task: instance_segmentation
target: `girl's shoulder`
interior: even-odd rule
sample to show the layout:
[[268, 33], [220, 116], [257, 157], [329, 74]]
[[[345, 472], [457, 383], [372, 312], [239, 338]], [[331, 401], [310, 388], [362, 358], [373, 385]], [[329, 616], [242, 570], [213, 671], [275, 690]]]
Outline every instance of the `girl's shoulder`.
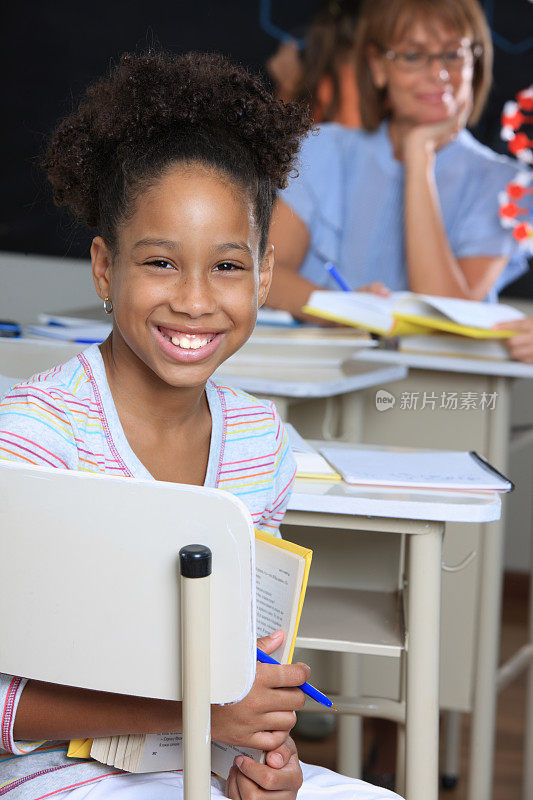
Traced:
[[79, 430], [87, 425], [88, 421], [98, 416], [90, 378], [85, 368], [83, 354], [35, 375], [28, 380], [15, 385], [0, 402], [0, 429], [1, 433], [0, 460], [18, 461], [27, 464], [77, 469], [79, 462], [77, 444], [80, 438]]
[[71, 435], [72, 421], [93, 414], [96, 407], [95, 391], [89, 365], [85, 351], [66, 362], [34, 375], [25, 381], [15, 384], [0, 402], [0, 429], [11, 426], [42, 429], [46, 428], [51, 431], [67, 431]]
[[211, 385], [217, 392], [226, 419], [230, 419], [233, 428], [242, 423], [252, 427], [264, 426], [269, 423], [276, 427], [281, 423], [274, 403], [268, 400], [260, 399], [246, 392], [224, 384], [211, 381]]
[[35, 374], [26, 380], [16, 384], [6, 395], [4, 401], [16, 395], [20, 400], [33, 398], [46, 395], [59, 401], [71, 399], [80, 398], [92, 392], [90, 376], [87, 371], [87, 363], [85, 359], [85, 354], [80, 354], [61, 364], [52, 367], [42, 372]]

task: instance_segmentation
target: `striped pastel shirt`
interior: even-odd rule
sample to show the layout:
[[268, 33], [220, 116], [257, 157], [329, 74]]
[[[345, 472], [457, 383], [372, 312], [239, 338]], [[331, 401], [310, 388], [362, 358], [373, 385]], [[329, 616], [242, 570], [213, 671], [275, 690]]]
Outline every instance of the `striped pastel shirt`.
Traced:
[[[152, 476], [130, 447], [121, 425], [108, 384], [99, 347], [93, 345], [76, 357], [13, 388], [0, 404], [0, 459], [32, 465], [105, 473], [151, 480]], [[276, 536], [289, 498], [295, 467], [285, 431], [273, 404], [261, 401], [243, 392], [208, 381], [206, 393], [212, 420], [212, 431], [205, 485], [226, 490], [239, 497], [249, 509], [255, 527]], [[47, 743], [14, 742], [13, 725], [20, 696], [25, 683], [23, 678], [0, 674], [0, 798], [6, 795], [11, 800], [34, 800], [55, 795], [67, 789], [121, 773], [104, 765], [66, 758], [66, 743]]]

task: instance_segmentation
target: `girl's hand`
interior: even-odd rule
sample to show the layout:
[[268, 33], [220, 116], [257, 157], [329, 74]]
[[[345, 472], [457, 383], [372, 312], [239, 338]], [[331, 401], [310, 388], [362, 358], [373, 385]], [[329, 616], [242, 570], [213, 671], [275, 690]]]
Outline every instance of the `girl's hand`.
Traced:
[[523, 362], [533, 364], [533, 316], [519, 320], [514, 320], [508, 323], [503, 322], [494, 326], [494, 329], [516, 330], [517, 334], [511, 338], [504, 340], [504, 342], [507, 347], [512, 358]]
[[267, 764], [259, 764], [252, 759], [244, 756], [237, 756], [229, 774], [227, 784], [227, 797], [233, 800], [267, 800], [273, 796], [278, 800], [295, 800], [303, 781], [302, 773], [295, 744], [289, 736], [281, 746], [268, 753], [266, 759]]
[[[287, 738], [289, 732], [296, 722], [296, 710], [302, 709], [306, 698], [298, 687], [309, 679], [311, 672], [307, 664], [299, 663], [282, 666], [258, 663], [253, 687], [247, 696], [240, 702], [223, 706], [213, 705], [211, 730], [213, 739], [229, 744], [270, 751], [280, 746]], [[256, 641], [258, 647], [268, 654], [272, 653], [282, 644], [284, 633], [279, 631]]]
[[376, 281], [366, 285], [357, 288], [355, 291], [359, 292], [363, 292], [375, 294], [379, 296], [386, 297], [390, 295], [390, 290], [381, 281]]

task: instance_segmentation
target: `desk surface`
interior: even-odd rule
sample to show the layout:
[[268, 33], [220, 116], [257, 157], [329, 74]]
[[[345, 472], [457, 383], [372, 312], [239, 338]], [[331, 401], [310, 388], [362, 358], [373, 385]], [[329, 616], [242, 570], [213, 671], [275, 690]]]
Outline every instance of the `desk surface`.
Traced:
[[[351, 515], [448, 522], [486, 522], [498, 520], [501, 514], [501, 500], [499, 494], [492, 492], [464, 492], [453, 490], [415, 490], [384, 487], [367, 487], [350, 485], [342, 481], [322, 481], [314, 479], [302, 479], [296, 478], [288, 508], [291, 511], [308, 511], [329, 514], [346, 514]], [[310, 443], [318, 449], [322, 446], [345, 448], [354, 446], [340, 443], [314, 441]]]
[[409, 353], [390, 350], [373, 349], [369, 351], [361, 350], [351, 356], [359, 362], [371, 361], [376, 364], [402, 365], [410, 369], [420, 369], [436, 371], [489, 375], [494, 376], [522, 378], [533, 378], [533, 365], [526, 364], [514, 361], [500, 361], [484, 359], [444, 356], [433, 354], [425, 354]]
[[296, 361], [279, 357], [274, 353], [269, 356], [261, 357], [256, 360], [235, 356], [214, 374], [214, 379], [251, 393], [292, 398], [324, 398], [348, 393], [406, 378], [408, 370], [405, 366], [374, 363], [370, 360], [363, 364], [350, 358], [343, 361], [326, 359], [318, 357]]
[[486, 522], [498, 520], [501, 514], [501, 500], [496, 493], [470, 493], [422, 490], [413, 491], [385, 488], [372, 489], [348, 485], [337, 481], [331, 482], [296, 479], [289, 503], [288, 510], [320, 513], [450, 522]]

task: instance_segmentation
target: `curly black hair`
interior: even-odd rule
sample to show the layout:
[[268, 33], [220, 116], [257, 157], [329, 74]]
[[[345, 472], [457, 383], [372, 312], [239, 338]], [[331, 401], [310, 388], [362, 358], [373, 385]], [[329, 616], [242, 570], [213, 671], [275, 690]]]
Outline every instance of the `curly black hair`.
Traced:
[[259, 79], [219, 55], [194, 53], [177, 55], [151, 50], [140, 55], [124, 54], [108, 76], [88, 88], [78, 107], [61, 122], [53, 134], [45, 154], [43, 165], [53, 186], [55, 204], [69, 206], [74, 215], [99, 232], [114, 253], [117, 248], [117, 227], [134, 212], [134, 202], [140, 191], [153, 184], [173, 162], [198, 162], [217, 169], [229, 176], [250, 192], [260, 235], [260, 250], [264, 252], [276, 190], [284, 187], [295, 162], [301, 138], [310, 130], [311, 122], [307, 109], [297, 104], [286, 104], [272, 98]]

